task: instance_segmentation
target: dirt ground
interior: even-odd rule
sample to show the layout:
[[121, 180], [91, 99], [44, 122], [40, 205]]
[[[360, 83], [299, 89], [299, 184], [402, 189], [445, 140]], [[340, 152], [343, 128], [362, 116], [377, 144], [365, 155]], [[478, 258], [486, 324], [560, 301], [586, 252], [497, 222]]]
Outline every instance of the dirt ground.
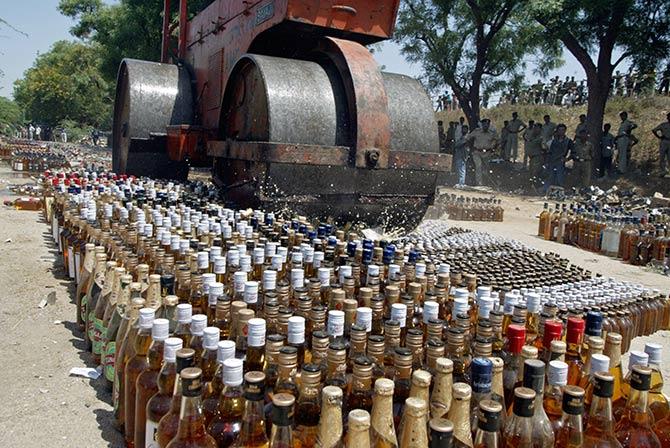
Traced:
[[[5, 335], [4, 361], [0, 364], [0, 402], [6, 403], [0, 410], [0, 418], [4, 429], [2, 446], [23, 447], [39, 447], [47, 445], [51, 447], [123, 447], [121, 435], [111, 426], [110, 396], [97, 381], [68, 375], [71, 367], [93, 367], [91, 356], [82, 350], [83, 342], [80, 333], [75, 330], [75, 307], [71, 300], [73, 292], [72, 282], [66, 281], [62, 264], [57, 260], [49, 229], [38, 212], [18, 211], [6, 206], [0, 206], [0, 289], [3, 293], [0, 317], [0, 333]], [[670, 292], [670, 278], [575, 248], [541, 240], [534, 236], [537, 228], [535, 216], [542, 206], [541, 202], [515, 197], [504, 197], [505, 219], [504, 223], [476, 223], [454, 222], [448, 223], [514, 238], [545, 251], [556, 251], [573, 262], [605, 275], [643, 283], [647, 286]], [[0, 165], [0, 198], [11, 197], [6, 184], [27, 183], [32, 180], [13, 174], [6, 165]], [[641, 349], [647, 340], [663, 343], [665, 360], [670, 360], [670, 332], [660, 332], [649, 338], [639, 338], [633, 342], [633, 349]], [[40, 309], [37, 304], [51, 292], [56, 292], [56, 302]], [[670, 364], [665, 365], [665, 394], [670, 393]], [[439, 215], [439, 208], [430, 212]]]

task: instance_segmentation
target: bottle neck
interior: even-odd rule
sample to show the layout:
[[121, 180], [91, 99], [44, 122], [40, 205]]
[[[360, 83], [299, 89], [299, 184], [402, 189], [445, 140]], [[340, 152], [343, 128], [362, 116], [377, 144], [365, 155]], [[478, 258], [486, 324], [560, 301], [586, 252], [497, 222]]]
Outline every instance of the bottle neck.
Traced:
[[608, 432], [612, 432], [613, 430], [614, 423], [612, 411], [612, 403], [611, 398], [594, 395], [589, 414], [589, 419], [592, 421], [597, 421], [602, 430]]
[[177, 437], [182, 439], [187, 438], [198, 438], [206, 435], [206, 430], [202, 411], [201, 396], [196, 396], [194, 397], [182, 397], [181, 403], [179, 428]]
[[343, 432], [342, 425], [342, 415], [341, 402], [337, 404], [333, 403], [328, 403], [324, 401], [322, 408], [322, 412], [319, 425], [319, 440], [321, 448], [329, 448], [337, 446], [340, 441]]

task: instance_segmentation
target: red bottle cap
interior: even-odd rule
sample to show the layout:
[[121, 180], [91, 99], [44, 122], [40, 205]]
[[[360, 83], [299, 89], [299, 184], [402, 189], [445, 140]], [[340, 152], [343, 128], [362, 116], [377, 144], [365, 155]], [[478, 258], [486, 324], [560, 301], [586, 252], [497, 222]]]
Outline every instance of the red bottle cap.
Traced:
[[543, 344], [546, 349], [550, 349], [551, 343], [554, 340], [560, 339], [562, 334], [562, 323], [558, 321], [545, 321], [544, 331]]
[[512, 324], [508, 326], [507, 333], [508, 340], [509, 344], [509, 348], [510, 352], [515, 353], [520, 353], [524, 344], [525, 344], [526, 331], [525, 327], [518, 325]]
[[566, 342], [576, 344], [581, 342], [585, 329], [585, 321], [582, 319], [574, 317], [568, 318], [567, 329]]

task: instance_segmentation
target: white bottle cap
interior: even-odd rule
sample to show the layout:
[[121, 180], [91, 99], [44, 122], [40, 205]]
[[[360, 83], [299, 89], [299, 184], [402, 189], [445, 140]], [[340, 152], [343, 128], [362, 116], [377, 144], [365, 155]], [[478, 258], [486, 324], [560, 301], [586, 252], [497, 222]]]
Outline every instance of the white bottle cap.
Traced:
[[318, 277], [321, 283], [321, 286], [325, 287], [330, 286], [331, 271], [330, 268], [323, 267], [319, 267], [318, 270]]
[[469, 293], [468, 289], [464, 288], [455, 288], [454, 291], [454, 298], [457, 299], [464, 299], [466, 300], [466, 302], [469, 297]]
[[202, 285], [203, 293], [205, 294], [209, 294], [209, 289], [212, 283], [216, 282], [216, 278], [215, 274], [211, 273], [206, 273], [202, 274]]
[[169, 319], [157, 318], [159, 319], [154, 319], [152, 329], [152, 339], [155, 341], [164, 341], [168, 338], [169, 334]]
[[591, 374], [598, 372], [605, 372], [609, 371], [610, 358], [608, 356], [601, 354], [594, 354], [591, 356], [590, 373]]
[[214, 282], [209, 285], [208, 302], [209, 305], [212, 306], [216, 305], [217, 299], [223, 295], [224, 289], [224, 285], [219, 282]]
[[529, 313], [535, 314], [539, 313], [541, 306], [541, 296], [536, 293], [527, 293], [525, 297], [527, 309]]
[[417, 277], [421, 277], [424, 276], [426, 270], [426, 266], [425, 263], [415, 263], [415, 274]]
[[644, 351], [648, 356], [648, 364], [660, 366], [662, 361], [662, 345], [655, 343], [649, 342], [645, 344]]
[[253, 251], [253, 263], [256, 264], [263, 264], [265, 260], [265, 252], [263, 248], [255, 248]]
[[266, 320], [259, 318], [253, 318], [248, 321], [247, 345], [251, 347], [261, 347], [265, 345], [266, 325]]
[[282, 269], [283, 265], [283, 257], [278, 254], [271, 257], [271, 266], [273, 270], [279, 271]]
[[482, 297], [478, 299], [478, 304], [479, 308], [478, 315], [483, 318], [489, 318], [490, 311], [493, 310], [494, 304], [494, 299], [490, 297]]
[[380, 272], [380, 269], [379, 265], [374, 265], [372, 264], [368, 266], [367, 271], [368, 277], [375, 276], [379, 276]]
[[152, 308], [141, 308], [139, 316], [139, 324], [140, 328], [147, 329], [152, 328], [155, 315], [155, 310]]
[[341, 284], [343, 284], [346, 277], [351, 277], [352, 275], [352, 267], [348, 265], [344, 265], [339, 267], [339, 280]]
[[345, 313], [340, 310], [331, 310], [328, 312], [327, 329], [328, 335], [332, 337], [338, 337], [343, 335], [344, 331]]
[[182, 349], [183, 345], [183, 339], [176, 337], [170, 337], [165, 340], [164, 345], [164, 351], [163, 356], [165, 362], [172, 362], [172, 363], [176, 362], [176, 352], [181, 349]]
[[184, 254], [189, 248], [190, 244], [188, 239], [181, 239], [179, 245], [179, 250], [180, 254]]
[[223, 381], [225, 386], [236, 387], [241, 385], [243, 381], [243, 361], [239, 359], [233, 358], [228, 358], [223, 363]]
[[391, 305], [391, 314], [390, 316], [391, 320], [398, 321], [400, 325], [400, 328], [404, 328], [406, 324], [407, 310], [407, 305], [400, 303], [395, 303]]
[[227, 252], [227, 260], [229, 265], [234, 266], [239, 266], [239, 260], [240, 254], [238, 250], [236, 249], [232, 249]]
[[514, 308], [514, 306], [518, 304], [520, 298], [517, 294], [509, 293], [505, 295], [504, 302], [504, 306], [503, 310], [504, 314], [510, 315], [513, 314]]
[[269, 258], [273, 257], [276, 253], [277, 244], [273, 242], [269, 242], [265, 244], [264, 253], [265, 251], [265, 256]]
[[548, 382], [550, 385], [563, 386], [567, 385], [568, 366], [565, 362], [558, 360], [553, 360], [549, 362], [548, 377]]
[[301, 264], [303, 261], [303, 253], [300, 251], [293, 251], [291, 255], [291, 259], [292, 263], [296, 263]]
[[366, 328], [366, 332], [371, 332], [372, 326], [372, 309], [368, 307], [358, 307], [356, 314], [356, 324], [362, 327]]
[[400, 272], [400, 266], [396, 264], [389, 264], [388, 271], [388, 276], [390, 279], [394, 279]]
[[438, 270], [438, 274], [450, 274], [450, 265], [448, 264], [443, 263], [439, 265]]
[[[313, 261], [312, 263], [314, 267], [319, 268], [325, 258], [325, 253], [321, 251], [315, 251], [313, 255]], [[315, 241], [316, 243], [316, 238]]]
[[644, 366], [648, 366], [649, 361], [649, 357], [648, 353], [640, 351], [630, 351], [630, 354], [628, 366], [628, 370], [631, 371], [633, 366], [638, 365]]
[[429, 301], [424, 301], [423, 308], [423, 322], [427, 324], [430, 319], [437, 319], [439, 314], [439, 304], [435, 301]]
[[245, 288], [245, 284], [247, 280], [247, 273], [242, 271], [238, 271], [234, 273], [233, 278], [234, 288], [235, 292], [243, 293]]
[[218, 344], [220, 337], [220, 332], [219, 328], [215, 327], [206, 327], [203, 331], [203, 348], [210, 350], [217, 350]]
[[251, 272], [252, 270], [251, 256], [249, 255], [240, 255], [240, 269], [245, 272]]
[[291, 282], [291, 286], [294, 288], [304, 287], [304, 270], [301, 268], [293, 268], [295, 269], [291, 269], [291, 275], [290, 273]]
[[288, 342], [294, 344], [302, 344], [305, 340], [305, 319], [301, 316], [291, 316], [288, 320]]
[[491, 293], [491, 287], [489, 286], [478, 286], [477, 289], [476, 294], [478, 299], [479, 298], [490, 297]]
[[469, 305], [467, 301], [468, 300], [460, 300], [462, 299], [456, 300], [456, 298], [453, 302], [453, 310], [452, 314], [453, 316], [457, 316], [459, 314], [467, 314], [469, 310]]
[[[217, 257], [220, 257], [222, 252], [222, 248], [219, 246], [211, 246], [209, 249], [209, 259], [210, 263], [212, 263], [216, 261]], [[217, 233], [218, 235], [218, 232], [214, 232]]]
[[207, 325], [207, 316], [203, 314], [197, 314], [192, 316], [190, 327], [191, 334], [194, 335], [202, 336], [204, 329]]
[[276, 290], [277, 271], [270, 269], [266, 269], [263, 273], [263, 287], [264, 291]]
[[258, 302], [258, 293], [259, 287], [258, 282], [254, 281], [246, 281], [244, 285], [244, 295], [243, 293], [244, 302], [248, 304], [254, 304]]
[[236, 346], [235, 342], [231, 340], [223, 340], [218, 342], [217, 347], [217, 362], [221, 364], [227, 359], [234, 358], [235, 354]]
[[163, 231], [162, 238], [162, 242], [161, 240], [162, 245], [170, 245], [171, 241], [171, 235], [169, 231]]
[[177, 235], [173, 235], [170, 239], [170, 246], [171, 250], [175, 251], [179, 249], [180, 239], [181, 238]]

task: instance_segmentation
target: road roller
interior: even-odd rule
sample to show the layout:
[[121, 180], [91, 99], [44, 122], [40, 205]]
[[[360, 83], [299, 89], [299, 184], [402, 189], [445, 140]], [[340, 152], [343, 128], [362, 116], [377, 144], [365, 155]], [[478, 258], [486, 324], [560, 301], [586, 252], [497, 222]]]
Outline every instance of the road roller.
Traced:
[[431, 101], [418, 80], [381, 70], [369, 47], [392, 36], [400, 0], [214, 0], [194, 15], [189, 12], [188, 0], [164, 0], [161, 62], [123, 59], [118, 72], [113, 123], [113, 169], [119, 173], [184, 180], [191, 167], [210, 166], [212, 177], [230, 206], [257, 207], [270, 211], [287, 210], [313, 217], [408, 227], [418, 223], [433, 200], [436, 187], [450, 167], [450, 157], [439, 152], [439, 138]]

